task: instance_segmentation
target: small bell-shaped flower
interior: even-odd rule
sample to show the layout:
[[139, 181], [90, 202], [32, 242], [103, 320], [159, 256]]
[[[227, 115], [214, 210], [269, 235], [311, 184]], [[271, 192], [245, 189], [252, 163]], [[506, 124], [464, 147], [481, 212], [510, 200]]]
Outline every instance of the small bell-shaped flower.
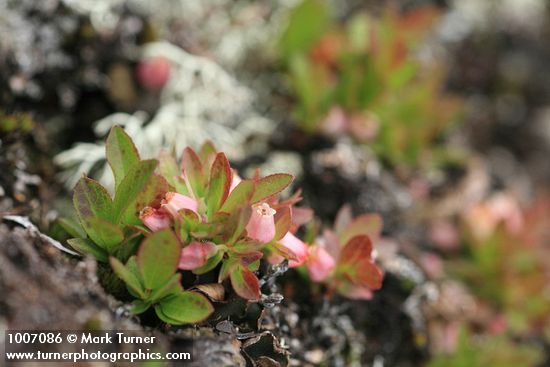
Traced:
[[150, 207], [146, 207], [141, 211], [140, 216], [141, 221], [147, 226], [150, 230], [155, 231], [165, 228], [169, 228], [171, 223], [171, 219], [168, 213], [161, 210]]
[[274, 237], [276, 232], [274, 216], [277, 211], [264, 202], [265, 203], [257, 204], [252, 206], [252, 214], [246, 228], [249, 237], [263, 243], [269, 243]]
[[198, 204], [196, 200], [192, 198], [178, 193], [172, 192], [167, 192], [164, 198], [161, 203], [161, 208], [172, 215], [174, 218], [178, 217], [178, 211], [182, 209], [188, 209], [197, 212]]
[[217, 248], [215, 244], [211, 242], [198, 242], [196, 241], [191, 243], [182, 249], [179, 263], [178, 268], [184, 270], [193, 270], [202, 266], [206, 263], [209, 258], [216, 254]]
[[315, 282], [320, 282], [327, 278], [336, 265], [335, 259], [327, 252], [325, 248], [317, 245], [309, 247], [309, 256], [307, 260], [306, 264], [310, 278]]
[[298, 260], [296, 261], [293, 260], [289, 261], [289, 265], [291, 268], [300, 266], [305, 262], [308, 256], [308, 246], [302, 241], [291, 233], [287, 231], [287, 234], [278, 242], [294, 253]]

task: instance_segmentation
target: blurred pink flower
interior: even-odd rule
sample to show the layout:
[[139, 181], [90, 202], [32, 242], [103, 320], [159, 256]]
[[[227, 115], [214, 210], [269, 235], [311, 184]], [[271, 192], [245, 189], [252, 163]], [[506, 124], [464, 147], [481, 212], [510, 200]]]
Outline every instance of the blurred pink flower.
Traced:
[[443, 250], [450, 250], [457, 249], [459, 245], [460, 236], [456, 227], [452, 222], [443, 219], [439, 219], [434, 221], [430, 226], [429, 231], [429, 237], [432, 242], [439, 248]]
[[153, 57], [144, 60], [139, 63], [136, 70], [137, 78], [139, 82], [144, 88], [155, 91], [162, 89], [167, 82], [170, 76], [171, 66], [170, 61], [164, 57]]
[[309, 275], [312, 280], [316, 282], [320, 282], [327, 278], [336, 265], [335, 259], [322, 247], [317, 245], [309, 247], [309, 256], [306, 262], [306, 267], [307, 265]]

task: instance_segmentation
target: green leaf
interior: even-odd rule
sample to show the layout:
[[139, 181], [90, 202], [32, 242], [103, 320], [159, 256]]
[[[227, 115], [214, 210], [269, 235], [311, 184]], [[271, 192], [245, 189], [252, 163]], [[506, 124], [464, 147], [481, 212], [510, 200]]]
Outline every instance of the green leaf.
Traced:
[[229, 257], [229, 258], [223, 261], [218, 277], [218, 283], [220, 283], [224, 281], [230, 274], [239, 264], [240, 260], [236, 257]]
[[111, 221], [112, 206], [113, 206], [110, 196], [103, 186], [101, 186], [98, 182], [83, 176], [75, 187], [73, 197], [73, 203], [79, 220], [82, 226], [90, 238], [95, 241], [94, 227], [91, 223], [91, 218], [99, 218], [107, 221]]
[[204, 191], [206, 184], [207, 180], [205, 176], [204, 168], [199, 157], [194, 150], [188, 147], [184, 151], [182, 157], [182, 167], [183, 173], [186, 179], [189, 184], [195, 198], [199, 198], [204, 196]]
[[91, 240], [80, 238], [75, 238], [67, 240], [67, 241], [71, 247], [80, 253], [85, 254], [89, 254], [95, 257], [99, 261], [103, 262], [107, 262], [108, 258], [108, 255], [106, 251], [95, 244]]
[[255, 182], [255, 189], [254, 194], [251, 200], [252, 203], [256, 203], [260, 201], [264, 200], [280, 192], [290, 185], [293, 179], [293, 176], [288, 174], [273, 174], [260, 179]]
[[181, 248], [176, 237], [171, 230], [166, 229], [155, 232], [144, 240], [140, 247], [137, 257], [137, 262], [139, 271], [143, 278], [146, 289], [155, 290], [165, 285], [173, 275], [177, 268], [180, 256]]
[[141, 241], [143, 237], [142, 232], [137, 232], [124, 239], [125, 240], [112, 249], [110, 254], [115, 257], [124, 262], [137, 252]]
[[175, 324], [198, 323], [207, 319], [214, 310], [212, 305], [207, 298], [202, 295], [195, 292], [185, 291], [173, 296], [165, 299], [160, 302], [157, 307], [160, 311], [162, 315], [167, 317], [168, 323]]
[[71, 236], [80, 238], [84, 238], [87, 237], [86, 231], [84, 229], [78, 222], [72, 219], [68, 218], [59, 218], [58, 217], [57, 222], [63, 229], [65, 231]]
[[216, 254], [213, 256], [207, 259], [206, 263], [202, 266], [191, 271], [195, 274], [199, 275], [204, 274], [210, 271], [216, 267], [222, 260], [224, 255], [224, 251], [220, 250], [218, 250]]
[[114, 214], [113, 216], [115, 223], [122, 223], [130, 225], [140, 225], [139, 212], [148, 205], [158, 202], [159, 203], [164, 194], [168, 191], [168, 184], [162, 177], [152, 174], [159, 163], [155, 160], [144, 160], [134, 167], [130, 171], [122, 181], [116, 191], [114, 203]]
[[239, 209], [234, 211], [227, 220], [225, 229], [227, 230], [230, 235], [226, 242], [229, 245], [233, 244], [241, 236], [247, 225], [249, 221], [252, 214], [252, 208], [249, 206], [244, 206]]
[[154, 303], [158, 301], [172, 293], [179, 290], [183, 291], [181, 284], [181, 274], [176, 272], [172, 277], [164, 286], [154, 291], [149, 298], [150, 301]]
[[232, 252], [239, 254], [245, 254], [251, 252], [260, 250], [267, 246], [265, 245], [267, 244], [251, 239], [244, 239], [234, 244], [231, 248]]
[[136, 300], [132, 302], [132, 306], [131, 310], [132, 314], [137, 315], [142, 313], [149, 309], [151, 305], [151, 303], [146, 301], [140, 300]]
[[231, 283], [233, 288], [238, 295], [243, 298], [252, 301], [258, 301], [260, 298], [260, 288], [258, 279], [254, 273], [247, 268], [239, 264], [230, 274]]
[[159, 162], [159, 172], [166, 180], [175, 190], [177, 192], [186, 196], [190, 196], [184, 181], [181, 177], [182, 172], [175, 159], [173, 155], [165, 151], [161, 151], [158, 158]]
[[223, 153], [218, 153], [212, 165], [210, 173], [210, 179], [208, 187], [208, 192], [206, 197], [207, 213], [210, 219], [215, 214], [222, 205], [228, 196], [231, 184], [232, 174], [229, 163], [226, 157]]
[[122, 279], [130, 291], [137, 295], [142, 299], [145, 299], [146, 295], [141, 283], [137, 276], [129, 269], [117, 259], [113, 257], [110, 257], [109, 261], [112, 268], [116, 275], [121, 279]]
[[97, 244], [108, 252], [111, 253], [116, 245], [120, 244], [124, 239], [124, 234], [118, 226], [100, 218], [90, 218], [89, 223], [93, 230], [90, 235], [90, 238]]
[[133, 168], [139, 163], [140, 159], [136, 148], [131, 139], [122, 128], [118, 126], [114, 126], [111, 130], [107, 138], [106, 145], [106, 158], [113, 172], [115, 180], [115, 188], [119, 186], [123, 179], [130, 171]]
[[217, 152], [217, 151], [215, 147], [211, 141], [207, 141], [205, 142], [204, 142], [200, 149], [199, 154], [200, 159], [206, 167], [210, 167], [212, 164], [216, 156]]
[[164, 314], [161, 307], [160, 308], [160, 304], [157, 304], [154, 309], [156, 313], [159, 318], [160, 319], [167, 324], [176, 325], [180, 324], [180, 322], [178, 320], [171, 318]]
[[228, 197], [220, 209], [220, 211], [227, 213], [232, 213], [236, 209], [244, 205], [250, 205], [252, 198], [254, 194], [255, 186], [254, 182], [250, 180], [242, 180], [233, 190]]
[[307, 0], [302, 2], [292, 10], [287, 27], [284, 32], [279, 42], [279, 46], [280, 52], [283, 58], [287, 58], [294, 53], [302, 52], [307, 53], [309, 48], [327, 29], [330, 25], [330, 19], [328, 9], [325, 1], [321, 0]]

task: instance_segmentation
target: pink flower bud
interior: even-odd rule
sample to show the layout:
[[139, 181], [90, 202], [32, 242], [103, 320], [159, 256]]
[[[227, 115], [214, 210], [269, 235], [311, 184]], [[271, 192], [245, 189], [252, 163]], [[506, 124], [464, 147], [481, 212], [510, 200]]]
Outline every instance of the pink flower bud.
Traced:
[[163, 57], [153, 57], [142, 61], [138, 64], [136, 72], [138, 80], [142, 86], [150, 90], [155, 91], [162, 89], [167, 82], [170, 76], [171, 65], [169, 60]]
[[324, 280], [336, 266], [336, 263], [334, 259], [323, 247], [317, 246], [310, 246], [309, 249], [309, 257], [306, 264], [310, 278], [315, 282], [320, 282]]
[[215, 244], [211, 242], [192, 242], [187, 246], [182, 249], [179, 263], [178, 268], [184, 270], [193, 270], [200, 267], [204, 265], [209, 258], [216, 254], [217, 248]]
[[249, 237], [263, 243], [266, 243], [271, 241], [275, 235], [275, 227], [274, 214], [277, 212], [266, 203], [252, 205], [252, 214], [246, 228]]
[[188, 209], [197, 212], [198, 205], [197, 201], [190, 197], [173, 192], [167, 192], [164, 199], [161, 203], [162, 209], [171, 214], [174, 218], [178, 217], [178, 211], [182, 209]]
[[290, 261], [289, 265], [291, 268], [299, 266], [303, 264], [306, 260], [308, 256], [308, 246], [302, 241], [291, 233], [287, 231], [287, 234], [278, 242], [283, 245], [295, 254], [299, 261]]
[[167, 213], [160, 210], [149, 207], [146, 207], [141, 211], [140, 216], [141, 221], [147, 226], [150, 230], [155, 231], [165, 228], [170, 228], [171, 219]]

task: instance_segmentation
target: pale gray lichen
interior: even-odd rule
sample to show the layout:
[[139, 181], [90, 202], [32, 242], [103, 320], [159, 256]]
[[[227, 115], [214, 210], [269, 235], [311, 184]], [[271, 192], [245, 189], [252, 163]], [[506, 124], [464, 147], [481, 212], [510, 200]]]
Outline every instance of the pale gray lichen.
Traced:
[[[172, 64], [170, 80], [162, 91], [160, 106], [154, 115], [150, 117], [145, 112], [139, 111], [133, 114], [117, 113], [108, 116], [96, 122], [94, 129], [96, 135], [102, 142], [112, 126], [117, 125], [123, 126], [134, 141], [143, 158], [150, 158], [156, 156], [161, 148], [172, 147], [179, 153], [187, 146], [197, 147], [206, 140], [210, 140], [231, 158], [238, 159], [244, 155], [245, 140], [253, 134], [269, 135], [274, 127], [274, 123], [256, 113], [252, 108], [253, 94], [250, 90], [239, 83], [221, 67], [210, 59], [192, 55], [177, 47], [166, 42], [150, 43], [143, 49], [143, 57], [162, 56], [167, 58]], [[72, 187], [83, 173], [89, 173], [92, 168], [99, 166], [97, 178], [106, 185], [112, 184], [112, 178], [104, 162], [104, 143], [78, 143], [72, 148], [56, 156], [55, 162], [63, 168], [60, 178], [68, 187]]]

